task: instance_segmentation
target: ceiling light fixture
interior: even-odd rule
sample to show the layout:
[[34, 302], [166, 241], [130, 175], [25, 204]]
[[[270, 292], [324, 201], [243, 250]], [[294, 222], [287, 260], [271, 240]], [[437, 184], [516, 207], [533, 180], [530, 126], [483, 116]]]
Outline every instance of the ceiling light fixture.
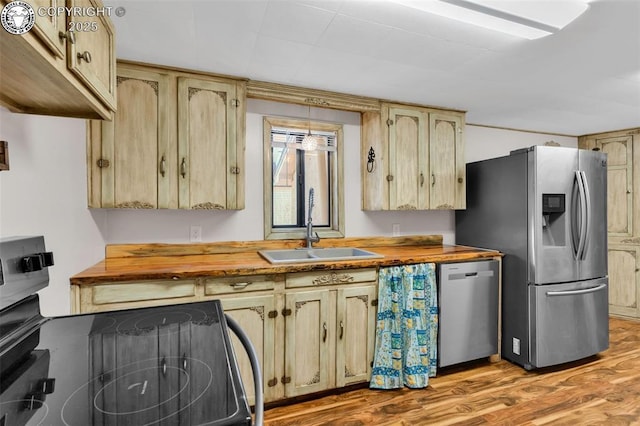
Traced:
[[525, 1], [485, 0], [391, 0], [397, 3], [409, 7], [485, 28], [528, 39], [537, 39], [558, 32], [588, 9], [588, 0]]
[[310, 112], [311, 106], [309, 103], [308, 116], [308, 134], [304, 136], [303, 141], [302, 139], [301, 146], [302, 150], [308, 151], [312, 151], [316, 149], [318, 144], [318, 138], [312, 135], [310, 129], [311, 125], [310, 120]]

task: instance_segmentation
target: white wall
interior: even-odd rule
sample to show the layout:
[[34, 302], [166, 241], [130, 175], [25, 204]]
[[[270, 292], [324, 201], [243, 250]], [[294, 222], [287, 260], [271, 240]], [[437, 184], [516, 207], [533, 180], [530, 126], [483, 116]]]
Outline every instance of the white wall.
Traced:
[[[243, 211], [111, 210], [89, 210], [86, 206], [85, 124], [83, 120], [14, 114], [0, 107], [0, 139], [9, 142], [11, 170], [0, 172], [0, 236], [44, 234], [47, 248], [54, 252], [56, 265], [50, 269], [51, 281], [49, 288], [41, 292], [42, 308], [45, 315], [69, 314], [68, 278], [102, 259], [105, 244], [137, 242], [188, 242], [190, 224], [203, 226], [203, 241], [262, 240], [262, 117], [266, 115], [306, 118], [309, 110], [305, 107], [250, 99], [247, 112], [246, 175], [246, 207]], [[345, 224], [347, 237], [391, 235], [393, 223], [399, 223], [401, 234], [442, 234], [446, 243], [454, 243], [454, 213], [446, 211], [363, 212], [360, 208], [360, 145], [359, 114], [314, 108], [311, 114], [312, 119], [343, 123], [345, 140]], [[494, 129], [477, 126], [466, 126], [466, 159], [472, 161], [508, 154], [510, 150], [547, 142], [552, 140], [566, 146], [577, 146], [577, 138]]]
[[0, 172], [0, 237], [24, 235], [44, 235], [47, 250], [54, 252], [54, 266], [50, 268], [50, 287], [41, 291], [42, 309], [45, 314], [57, 315], [69, 313], [69, 277], [103, 258], [106, 226], [106, 211], [89, 211], [86, 207], [86, 175], [85, 124], [84, 120], [13, 114], [0, 107], [0, 139], [8, 142], [10, 170]]

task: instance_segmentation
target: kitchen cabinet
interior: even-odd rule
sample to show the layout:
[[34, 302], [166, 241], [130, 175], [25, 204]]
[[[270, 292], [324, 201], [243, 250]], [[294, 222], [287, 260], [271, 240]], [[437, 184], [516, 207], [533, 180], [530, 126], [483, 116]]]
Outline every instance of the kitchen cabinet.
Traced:
[[88, 163], [89, 206], [98, 208], [244, 209], [245, 81], [188, 73], [173, 69], [128, 63], [118, 63], [118, 112], [111, 123], [92, 121], [88, 123]]
[[609, 290], [609, 312], [613, 314], [640, 318], [640, 289], [638, 256], [640, 249], [640, 128], [590, 135], [578, 137], [579, 148], [599, 150], [607, 153], [607, 215]]
[[194, 279], [176, 279], [143, 280], [132, 282], [125, 281], [101, 284], [90, 286], [84, 286], [72, 292], [75, 297], [72, 301], [72, 312], [77, 313], [99, 312], [153, 306], [167, 305], [179, 303], [184, 303], [196, 301], [196, 295], [199, 291], [199, 281]]
[[[220, 299], [225, 313], [231, 316], [245, 332], [254, 346], [262, 371], [265, 403], [279, 399], [284, 396], [284, 389], [279, 380], [282, 375], [283, 362], [282, 345], [276, 341], [276, 336], [281, 337], [284, 330], [284, 318], [278, 313], [282, 311], [282, 296], [274, 292], [275, 287], [283, 287], [284, 275], [264, 275], [221, 278], [205, 278], [203, 282], [205, 299], [211, 297]], [[247, 355], [242, 345], [235, 335], [231, 333], [231, 338], [245, 390], [249, 403], [254, 404], [255, 400], [254, 383], [251, 366]]]
[[241, 171], [244, 167], [244, 130], [245, 126], [244, 97], [244, 83], [233, 81], [212, 81], [200, 79], [178, 77], [178, 140], [179, 178], [179, 207], [185, 209], [244, 209], [244, 191]]
[[[383, 103], [380, 112], [364, 112], [362, 122], [362, 206], [363, 210], [415, 210], [438, 209], [461, 209], [465, 207], [466, 200], [465, 189], [465, 166], [463, 133], [464, 113], [452, 111], [442, 111], [424, 107]], [[374, 154], [373, 162], [369, 162], [371, 152]]]
[[[79, 289], [78, 302], [73, 309], [75, 313], [96, 312], [220, 299], [224, 310], [245, 330], [256, 350], [263, 374], [265, 403], [370, 380], [374, 346], [377, 293], [377, 270], [373, 268], [332, 271], [325, 271], [228, 277], [120, 282], [83, 286]], [[252, 372], [248, 357], [239, 341], [232, 335], [232, 340], [249, 403], [255, 402]]]
[[[67, 16], [62, 13], [51, 16], [36, 16], [34, 28], [23, 35], [14, 35], [2, 30], [0, 34], [0, 94], [0, 102], [13, 112], [110, 120], [115, 109], [115, 31], [109, 16]], [[94, 9], [104, 7], [100, 0], [40, 0], [31, 3], [33, 9], [67, 7], [89, 8]], [[10, 2], [3, 0], [0, 5], [4, 6]]]
[[117, 80], [118, 96], [118, 112], [111, 121], [90, 121], [87, 126], [89, 207], [118, 208], [168, 208], [177, 197], [176, 185], [177, 168], [175, 157], [175, 127], [169, 119], [171, 114], [169, 76], [160, 72], [119, 67]]
[[285, 352], [285, 397], [293, 397], [369, 380], [373, 358], [373, 350], [377, 286], [377, 272], [374, 268], [333, 272], [316, 272], [292, 274], [287, 274], [285, 298], [285, 327], [286, 331]]

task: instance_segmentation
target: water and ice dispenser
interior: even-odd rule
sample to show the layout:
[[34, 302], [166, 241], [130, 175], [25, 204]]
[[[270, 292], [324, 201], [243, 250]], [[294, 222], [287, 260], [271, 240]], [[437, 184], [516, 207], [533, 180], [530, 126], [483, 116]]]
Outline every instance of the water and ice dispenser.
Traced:
[[542, 193], [543, 237], [543, 245], [550, 246], [565, 246], [566, 225], [567, 221], [565, 218], [566, 210], [565, 193], [556, 194]]

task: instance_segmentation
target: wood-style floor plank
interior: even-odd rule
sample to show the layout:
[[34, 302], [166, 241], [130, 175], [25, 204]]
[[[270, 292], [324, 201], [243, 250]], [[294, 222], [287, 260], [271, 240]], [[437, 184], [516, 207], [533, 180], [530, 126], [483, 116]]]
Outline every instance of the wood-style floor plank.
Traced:
[[362, 389], [268, 410], [265, 414], [265, 426], [322, 425], [356, 426], [361, 425], [393, 426], [418, 425], [565, 425], [569, 426], [588, 425], [640, 425], [640, 321], [610, 317], [610, 348], [598, 355], [579, 362], [530, 372], [506, 361], [494, 363], [483, 361], [450, 368], [439, 372], [426, 389], [374, 390]]

